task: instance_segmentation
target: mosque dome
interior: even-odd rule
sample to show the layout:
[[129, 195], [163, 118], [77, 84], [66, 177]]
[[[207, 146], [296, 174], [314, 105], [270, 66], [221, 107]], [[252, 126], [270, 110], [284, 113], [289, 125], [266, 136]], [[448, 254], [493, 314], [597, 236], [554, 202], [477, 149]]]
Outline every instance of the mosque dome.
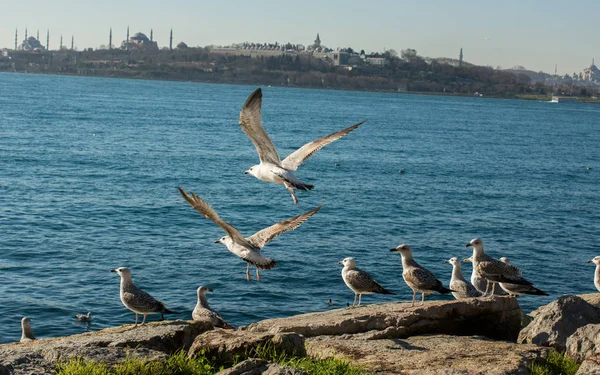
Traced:
[[142, 42], [149, 42], [149, 40], [147, 36], [144, 33], [138, 32], [132, 36], [131, 39], [132, 40], [134, 40]]

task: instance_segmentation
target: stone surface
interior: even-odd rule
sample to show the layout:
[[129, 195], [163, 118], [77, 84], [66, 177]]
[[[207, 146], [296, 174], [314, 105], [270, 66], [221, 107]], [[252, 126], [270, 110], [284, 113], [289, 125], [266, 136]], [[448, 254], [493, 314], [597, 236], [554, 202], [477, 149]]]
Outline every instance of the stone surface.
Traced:
[[306, 354], [304, 337], [295, 333], [275, 333], [253, 332], [239, 330], [235, 331], [227, 330], [215, 330], [206, 332], [201, 335], [197, 336], [188, 352], [190, 358], [196, 356], [204, 351], [207, 356], [218, 358], [226, 363], [231, 361], [237, 356], [243, 359], [254, 356], [254, 350], [260, 346], [267, 346], [278, 354], [284, 354], [288, 356], [304, 357]]
[[576, 375], [600, 375], [600, 353], [598, 353], [593, 356], [586, 359], [581, 365]]
[[579, 295], [577, 296], [583, 299], [588, 303], [598, 308], [600, 308], [600, 293], [590, 293], [592, 294], [587, 294]]
[[566, 342], [566, 353], [572, 358], [580, 362], [600, 351], [600, 324], [589, 324], [579, 328], [570, 336], [568, 338]]
[[290, 318], [270, 319], [249, 325], [246, 329], [252, 332], [295, 332], [310, 337], [325, 335], [360, 334], [369, 339], [386, 338], [406, 338], [414, 335], [431, 334], [470, 335], [481, 335], [496, 339], [515, 341], [521, 328], [522, 313], [515, 297], [506, 296], [467, 299], [452, 301], [436, 301], [426, 302], [423, 306], [417, 305], [411, 308], [409, 303], [395, 303], [375, 304], [353, 308], [348, 308], [298, 315]]
[[534, 319], [531, 323], [520, 332], [518, 342], [523, 343], [530, 343], [543, 346], [552, 346], [561, 352], [565, 350], [567, 338], [574, 333], [577, 329], [586, 325], [600, 323], [600, 310], [587, 302], [581, 297], [570, 295], [564, 295], [547, 305], [542, 307], [531, 314]]
[[355, 364], [362, 365], [375, 374], [430, 375], [521, 375], [528, 375], [527, 365], [531, 361], [542, 357], [548, 349], [530, 345], [522, 345], [501, 341], [494, 341], [481, 337], [432, 335], [428, 336], [416, 336], [405, 339], [390, 339], [370, 340], [358, 339], [347, 336], [316, 337], [307, 339], [308, 355], [322, 358], [332, 356], [345, 357]]
[[254, 358], [250, 358], [231, 368], [220, 371], [216, 375], [307, 375], [304, 371], [267, 362], [266, 360]]
[[14, 375], [27, 374], [39, 374], [52, 373], [57, 362], [67, 361], [73, 358], [81, 358], [111, 364], [118, 363], [129, 357], [136, 357], [152, 360], [167, 358], [169, 354], [181, 349], [187, 350], [197, 335], [213, 327], [209, 322], [177, 321], [171, 321], [153, 322], [143, 326], [135, 327], [128, 325], [66, 337], [42, 339], [26, 343], [17, 343], [0, 345], [0, 367], [4, 367], [10, 371], [14, 371]]

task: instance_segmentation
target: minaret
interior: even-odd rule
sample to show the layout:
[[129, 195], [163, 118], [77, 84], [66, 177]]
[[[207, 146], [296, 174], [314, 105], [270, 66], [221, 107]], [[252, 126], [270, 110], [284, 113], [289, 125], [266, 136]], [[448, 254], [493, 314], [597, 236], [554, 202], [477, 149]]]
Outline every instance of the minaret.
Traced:
[[27, 27], [25, 30], [25, 40], [27, 40]]
[[153, 42], [153, 29], [151, 29], [150, 34], [150, 42]]
[[46, 46], [46, 50], [49, 51], [49, 30], [48, 28], [47, 33]]
[[109, 33], [109, 40], [108, 49], [111, 50], [112, 50], [112, 28], [110, 28]]
[[18, 28], [16, 28], [15, 31], [15, 50], [17, 50], [18, 33]]
[[459, 56], [459, 64], [458, 62], [459, 67], [461, 67], [463, 63], [463, 49], [461, 46]]
[[592, 60], [592, 66], [596, 65], [595, 64], [594, 57]]
[[71, 47], [71, 51], [75, 50], [74, 49], [74, 36], [72, 36]]
[[129, 48], [129, 25], [127, 28], [126, 43], [126, 49], [128, 52]]
[[36, 39], [39, 41], [39, 30], [38, 28], [37, 33]]
[[169, 48], [171, 52], [172, 50], [172, 46], [173, 36], [173, 32], [172, 27], [170, 31], [170, 35]]
[[59, 50], [62, 50], [63, 48], [63, 37], [61, 33], [60, 40], [60, 45]]
[[318, 32], [315, 40], [314, 43], [315, 48], [317, 48], [321, 46], [321, 42], [320, 37]]

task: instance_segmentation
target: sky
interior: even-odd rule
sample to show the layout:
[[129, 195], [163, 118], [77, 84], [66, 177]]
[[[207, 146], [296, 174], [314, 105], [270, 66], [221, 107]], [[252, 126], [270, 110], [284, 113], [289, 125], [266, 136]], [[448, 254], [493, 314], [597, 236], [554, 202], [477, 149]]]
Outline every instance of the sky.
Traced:
[[131, 0], [127, 1], [107, 0], [97, 1], [47, 0], [7, 1], [0, 5], [0, 47], [14, 48], [15, 28], [19, 33], [19, 44], [24, 38], [25, 27], [31, 37], [39, 30], [41, 42], [45, 45], [46, 31], [50, 29], [50, 49], [57, 49], [61, 33], [64, 45], [69, 45], [73, 34], [76, 48], [80, 49], [108, 44], [109, 27], [113, 29], [113, 44], [119, 45], [125, 38], [128, 24], [132, 35], [139, 30], [149, 36], [151, 27], [159, 46], [169, 46], [169, 29], [173, 29], [174, 45], [182, 41], [191, 46], [224, 45], [241, 42], [312, 44], [318, 31], [323, 44], [330, 48], [348, 47], [369, 52], [381, 52], [387, 49], [402, 50], [412, 47], [420, 56], [457, 58], [462, 47], [465, 61], [479, 65], [507, 68], [520, 65], [532, 70], [553, 73], [556, 65], [560, 74], [579, 72], [590, 65], [594, 57], [600, 58], [600, 35], [597, 30], [600, 0], [577, 0], [572, 2], [553, 0], [504, 0], [500, 1], [478, 0], [410, 0], [371, 0], [367, 1], [339, 0], [306, 0], [298, 1], [272, 0], [250, 1], [232, 0], [210, 1], [186, 0]]

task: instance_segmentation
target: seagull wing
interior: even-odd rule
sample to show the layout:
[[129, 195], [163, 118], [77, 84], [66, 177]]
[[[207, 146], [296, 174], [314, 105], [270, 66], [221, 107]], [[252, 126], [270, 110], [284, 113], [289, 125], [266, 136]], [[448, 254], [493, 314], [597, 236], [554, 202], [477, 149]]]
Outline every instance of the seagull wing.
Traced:
[[365, 122], [366, 120], [357, 124], [332, 134], [328, 135], [306, 144], [285, 158], [282, 162], [283, 167], [289, 170], [296, 170], [302, 163], [316, 152], [328, 144], [346, 135], [357, 128]]
[[280, 157], [272, 141], [262, 125], [261, 107], [262, 103], [262, 92], [259, 87], [247, 99], [240, 113], [239, 122], [242, 129], [254, 145], [258, 153], [259, 158], [261, 162], [268, 162], [277, 165], [281, 165]]
[[185, 191], [178, 187], [178, 189], [183, 198], [195, 209], [201, 213], [205, 218], [209, 219], [222, 228], [233, 241], [237, 243], [250, 245], [240, 232], [234, 227], [220, 218], [219, 216], [213, 208], [199, 197], [192, 192], [188, 195]]
[[266, 243], [267, 243], [275, 237], [285, 232], [294, 230], [316, 213], [323, 207], [323, 203], [317, 207], [300, 215], [282, 221], [277, 223], [254, 234], [250, 237], [247, 240], [257, 248], [262, 249]]
[[442, 283], [438, 280], [435, 277], [429, 270], [422, 268], [412, 268], [402, 274], [404, 278], [407, 283], [411, 284], [421, 290], [437, 290], [443, 287]]

